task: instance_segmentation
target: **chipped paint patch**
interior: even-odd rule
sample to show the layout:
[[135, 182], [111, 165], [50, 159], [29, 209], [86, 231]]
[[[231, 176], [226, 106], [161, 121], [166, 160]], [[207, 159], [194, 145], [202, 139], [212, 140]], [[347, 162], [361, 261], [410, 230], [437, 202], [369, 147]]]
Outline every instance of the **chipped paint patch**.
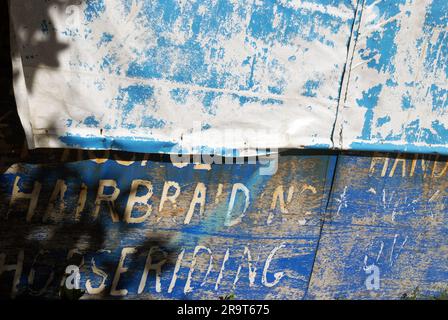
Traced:
[[447, 67], [448, 37], [447, 33], [448, 17], [445, 0], [418, 1], [414, 0], [389, 1], [383, 0], [377, 1], [367, 0], [362, 9], [362, 16], [357, 26], [358, 34], [352, 41], [356, 43], [352, 64], [348, 68], [349, 80], [346, 90], [346, 100], [340, 102], [341, 108], [338, 115], [337, 130], [340, 134], [335, 137], [336, 148], [360, 150], [417, 152], [424, 153], [447, 153], [446, 144], [448, 140], [448, 118], [446, 114], [448, 104], [448, 76]]

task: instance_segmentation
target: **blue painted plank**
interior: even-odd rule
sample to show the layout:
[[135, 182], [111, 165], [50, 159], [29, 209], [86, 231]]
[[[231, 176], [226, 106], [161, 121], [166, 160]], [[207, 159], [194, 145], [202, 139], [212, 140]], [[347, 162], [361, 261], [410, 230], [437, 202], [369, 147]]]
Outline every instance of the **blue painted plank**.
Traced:
[[400, 299], [407, 295], [422, 298], [436, 297], [446, 292], [447, 267], [445, 249], [447, 245], [447, 196], [446, 192], [448, 163], [446, 159], [421, 155], [410, 156], [378, 154], [373, 157], [344, 155], [339, 157], [330, 201], [322, 234], [307, 298], [344, 299]]
[[[15, 164], [0, 176], [0, 255], [0, 291], [2, 295], [21, 297], [31, 295], [57, 298], [66, 265], [74, 264], [81, 268], [81, 288], [87, 292], [84, 298], [97, 298], [102, 297], [136, 299], [160, 298], [179, 299], [219, 298], [233, 293], [237, 299], [271, 299], [280, 298], [299, 299], [305, 297], [329, 192], [328, 177], [334, 168], [334, 156], [293, 155], [280, 157], [278, 171], [272, 176], [259, 175], [260, 164], [198, 166], [190, 165], [180, 168], [168, 162], [160, 161], [89, 160], [53, 165]], [[154, 264], [166, 259], [160, 272], [160, 283], [156, 286], [156, 276], [148, 256]], [[145, 289], [139, 290], [147, 261], [149, 271]], [[18, 260], [22, 251], [21, 270], [17, 271], [17, 286], [13, 284]], [[46, 288], [45, 283], [53, 272], [53, 277]], [[113, 198], [113, 202], [107, 202], [108, 196]], [[14, 265], [5, 269], [2, 265]], [[104, 277], [104, 289], [100, 286]], [[123, 266], [118, 264], [123, 257]]]

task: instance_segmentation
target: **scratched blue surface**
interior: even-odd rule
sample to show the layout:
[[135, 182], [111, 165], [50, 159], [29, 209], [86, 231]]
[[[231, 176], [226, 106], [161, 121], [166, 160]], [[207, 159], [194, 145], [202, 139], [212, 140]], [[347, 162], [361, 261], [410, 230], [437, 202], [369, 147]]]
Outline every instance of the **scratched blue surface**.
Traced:
[[[81, 289], [87, 290], [87, 284], [96, 289], [102, 284], [103, 276], [95, 267], [107, 275], [101, 293], [84, 294], [84, 298], [161, 299], [215, 299], [231, 294], [240, 299], [398, 299], [418, 291], [418, 298], [434, 297], [446, 291], [447, 270], [446, 257], [447, 196], [446, 192], [448, 165], [446, 159], [420, 155], [411, 156], [379, 154], [369, 155], [292, 155], [280, 157], [278, 172], [272, 176], [258, 175], [259, 165], [214, 165], [210, 171], [192, 165], [179, 169], [168, 163], [156, 161], [130, 163], [104, 159], [102, 165], [91, 160], [49, 166], [25, 165], [10, 168], [0, 179], [2, 216], [0, 250], [6, 265], [16, 264], [20, 250], [24, 250], [24, 260], [15, 297], [34, 296], [57, 297], [66, 265], [81, 266]], [[125, 220], [124, 211], [131, 192], [130, 185], [136, 178], [152, 181], [153, 195], [147, 203], [152, 205], [151, 215], [141, 222], [133, 224]], [[233, 225], [226, 224], [232, 186], [237, 183], [244, 184], [250, 191], [250, 203], [245, 215]], [[101, 204], [98, 218], [94, 215], [99, 181], [105, 179], [116, 180], [120, 194], [112, 206]], [[20, 192], [30, 193], [36, 181], [43, 183], [33, 218], [26, 222], [30, 199], [19, 199], [11, 204], [12, 185], [18, 176]], [[159, 209], [163, 186], [166, 181], [177, 181], [182, 188], [174, 207], [170, 201], [165, 202], [163, 211]], [[206, 186], [205, 211], [200, 214], [200, 205], [196, 206], [189, 222], [184, 222], [200, 181]], [[151, 268], [143, 290], [140, 284], [150, 249], [153, 265], [167, 259], [161, 267], [160, 287], [156, 287], [156, 274]], [[6, 298], [12, 295], [14, 268], [0, 274], [0, 294]], [[68, 187], [62, 201], [50, 202], [57, 179], [63, 179]], [[379, 269], [379, 289], [368, 289], [366, 282], [370, 274], [367, 269], [374, 266]], [[230, 217], [235, 218], [245, 210], [245, 196], [238, 192]], [[85, 206], [77, 219], [75, 215], [82, 183], [88, 188]], [[115, 292], [112, 287], [124, 248], [134, 248], [135, 252], [126, 254]], [[146, 208], [141, 202], [133, 207], [132, 218], [144, 215]], [[284, 209], [278, 197], [272, 205], [278, 186], [283, 186]], [[45, 213], [52, 202], [52, 213], [45, 221]], [[144, 195], [148, 190], [141, 186], [136, 195]], [[103, 193], [112, 195], [114, 188], [107, 187]], [[290, 202], [287, 197], [292, 185], [294, 191]], [[223, 184], [222, 194], [218, 197], [219, 183]], [[53, 271], [53, 279], [44, 286]], [[59, 208], [61, 202], [65, 204], [62, 213]], [[196, 263], [192, 263], [196, 249]], [[73, 248], [72, 257], [66, 257]], [[175, 268], [180, 256], [182, 262]], [[211, 256], [211, 269], [207, 274]], [[112, 219], [111, 210], [117, 217]]]
[[[209, 170], [194, 169], [193, 164], [180, 169], [163, 162], [137, 162], [126, 166], [113, 160], [100, 164], [90, 160], [51, 166], [25, 165], [0, 177], [2, 222], [1, 229], [0, 252], [7, 257], [6, 264], [12, 263], [22, 248], [25, 252], [24, 267], [16, 295], [37, 294], [53, 269], [55, 278], [41, 296], [53, 297], [57, 294], [64, 268], [71, 261], [79, 266], [84, 256], [80, 285], [85, 290], [88, 279], [94, 288], [100, 285], [102, 277], [92, 272], [92, 257], [96, 266], [108, 275], [102, 295], [90, 295], [91, 298], [103, 296], [112, 298], [111, 285], [122, 250], [128, 247], [136, 248], [136, 253], [125, 258], [125, 266], [130, 270], [122, 275], [118, 289], [129, 290], [122, 298], [137, 299], [160, 298], [181, 299], [216, 298], [234, 293], [240, 299], [256, 298], [269, 299], [279, 298], [299, 299], [305, 296], [313, 263], [329, 189], [327, 178], [334, 169], [334, 156], [286, 156], [280, 161], [278, 173], [273, 176], [259, 176], [260, 165], [218, 165]], [[130, 224], [123, 217], [132, 182], [137, 179], [151, 181], [153, 195], [147, 203], [153, 206], [151, 215], [141, 223]], [[149, 250], [156, 247], [167, 253], [167, 261], [161, 272], [161, 289], [156, 289], [154, 271], [150, 272], [145, 291], [137, 293]], [[99, 182], [105, 179], [115, 180], [121, 194], [111, 207], [105, 202], [101, 207], [98, 216], [94, 215]], [[42, 184], [36, 209], [27, 222], [29, 203], [26, 199], [11, 202], [12, 188], [18, 176], [20, 192], [31, 193], [36, 180]], [[181, 187], [181, 194], [177, 200], [177, 208], [167, 201], [163, 211], [158, 210], [165, 181], [176, 181]], [[226, 223], [244, 212], [245, 202], [244, 192], [237, 193], [233, 210], [228, 212], [232, 187], [236, 183], [244, 184], [250, 192], [249, 205], [242, 220], [230, 226]], [[185, 219], [198, 183], [206, 185], [205, 211], [201, 214], [199, 204], [188, 223]], [[198, 261], [190, 283], [191, 292], [185, 288], [195, 249], [198, 245], [208, 248], [213, 256], [212, 269], [207, 276], [210, 254], [205, 248], [197, 256], [203, 259]], [[284, 186], [284, 202], [291, 186], [295, 188], [294, 196], [286, 204], [288, 212], [281, 210], [280, 200], [272, 207], [273, 195], [278, 186]], [[64, 180], [67, 188], [62, 201], [58, 198], [54, 203], [50, 199], [58, 179]], [[10, 295], [10, 279], [15, 272], [5, 272], [0, 278], [1, 295]], [[87, 188], [85, 206], [78, 217], [74, 217], [83, 183]], [[176, 262], [182, 251], [185, 257], [177, 272], [178, 279], [170, 291]], [[140, 203], [134, 207], [133, 217], [144, 215], [145, 207]], [[77, 252], [71, 260], [66, 258], [69, 250], [77, 248]], [[33, 267], [37, 278], [32, 282], [27, 278]], [[275, 248], [273, 259], [264, 273], [268, 258]], [[144, 195], [149, 190], [141, 186], [136, 195]], [[274, 285], [270, 286], [279, 271], [284, 273]], [[54, 204], [50, 216], [44, 216], [50, 203]], [[220, 182], [224, 185], [221, 199], [217, 194]], [[112, 194], [115, 188], [107, 187], [103, 193]], [[117, 221], [113, 219], [110, 210], [117, 214]], [[153, 260], [162, 260], [160, 252]], [[248, 262], [254, 275], [250, 276]], [[223, 263], [224, 269], [219, 277]]]
[[[401, 299], [404, 295], [411, 296], [413, 292], [418, 292], [415, 297], [426, 299], [437, 296], [446, 290], [447, 264], [443, 262], [445, 258], [447, 213], [446, 180], [446, 159], [430, 158], [424, 155], [400, 156], [378, 155], [374, 158], [365, 156], [339, 156], [327, 217], [321, 236], [312, 278], [309, 298], [354, 299]], [[367, 290], [366, 281], [370, 273], [366, 269], [373, 266], [378, 267], [379, 273], [379, 290]]]

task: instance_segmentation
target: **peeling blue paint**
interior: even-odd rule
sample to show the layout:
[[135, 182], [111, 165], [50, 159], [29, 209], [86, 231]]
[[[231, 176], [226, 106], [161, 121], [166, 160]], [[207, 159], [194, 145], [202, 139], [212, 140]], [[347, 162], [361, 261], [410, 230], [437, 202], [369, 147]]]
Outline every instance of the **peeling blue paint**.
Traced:
[[[362, 35], [357, 39], [356, 48], [353, 59], [358, 64], [350, 71], [346, 105], [351, 108], [342, 109], [339, 126], [343, 127], [340, 142], [344, 148], [366, 150], [405, 151], [446, 153], [446, 136], [447, 84], [448, 46], [446, 2], [438, 0], [423, 2], [413, 0], [405, 1], [368, 1], [363, 7], [363, 18], [357, 27]], [[344, 114], [344, 110], [353, 110], [358, 108], [363, 109], [367, 108], [363, 125], [360, 129], [355, 123], [360, 120], [348, 111]], [[417, 12], [425, 12], [425, 16], [417, 15]], [[373, 89], [382, 89], [373, 93]]]
[[[62, 141], [70, 136], [94, 138], [102, 128], [111, 139], [133, 137], [137, 140], [147, 139], [152, 151], [154, 136], [164, 145], [166, 141], [179, 143], [185, 133], [192, 131], [191, 122], [205, 122], [209, 127], [204, 142], [216, 145], [214, 134], [238, 125], [250, 130], [276, 128], [279, 138], [274, 144], [280, 148], [314, 148], [327, 145], [332, 149], [353, 149], [360, 144], [366, 147], [376, 144], [375, 150], [392, 143], [393, 147], [426, 144], [443, 151], [448, 103], [448, 43], [446, 1], [388, 0], [310, 0], [298, 1], [268, 0], [248, 3], [228, 0], [206, 1], [145, 0], [121, 1], [111, 4], [103, 0], [91, 0], [82, 3], [83, 13], [81, 26], [61, 25], [62, 18], [47, 22], [39, 10], [29, 16], [28, 28], [37, 28], [42, 35], [52, 31], [69, 46], [59, 67], [51, 66], [55, 71], [52, 87], [66, 82], [75, 97], [50, 97], [46, 105], [55, 109], [48, 113], [69, 124], [62, 129], [61, 138], [53, 136], [48, 139], [27, 139], [36, 143], [33, 147], [64, 146]], [[29, 70], [45, 71], [46, 62], [39, 59], [47, 54], [42, 46], [32, 47], [20, 42], [25, 79], [40, 82], [33, 89], [33, 100], [27, 107], [36, 118], [21, 121], [40, 128], [36, 119], [45, 119], [39, 102], [46, 93], [42, 77], [32, 77]], [[25, 16], [22, 0], [13, 3], [12, 17]], [[82, 111], [82, 119], [69, 119], [73, 113], [67, 100]], [[92, 114], [98, 115], [95, 123], [86, 118]], [[69, 78], [58, 69], [72, 72]]]
[[98, 44], [98, 47], [100, 47], [108, 43], [112, 42], [114, 36], [112, 34], [105, 32], [102, 36]]
[[317, 80], [308, 80], [305, 84], [304, 88], [305, 90], [303, 93], [304, 96], [311, 97], [317, 97], [317, 94], [315, 90], [319, 88], [320, 82]]
[[374, 113], [374, 109], [378, 102], [379, 96], [381, 92], [383, 85], [377, 85], [377, 86], [370, 88], [367, 92], [363, 92], [363, 97], [361, 100], [357, 100], [357, 103], [361, 106], [366, 108], [367, 110], [365, 114], [364, 124], [361, 138], [366, 140], [370, 139], [372, 128], [371, 130]]
[[380, 127], [389, 122], [390, 122], [391, 119], [390, 116], [386, 116], [384, 117], [378, 118], [377, 121], [377, 126]]
[[119, 95], [116, 99], [119, 103], [119, 104], [123, 111], [124, 116], [128, 115], [133, 109], [137, 105], [145, 105], [149, 99], [153, 97], [154, 92], [154, 88], [152, 86], [142, 85], [132, 85], [128, 87], [120, 89]]
[[87, 117], [84, 121], [84, 124], [88, 126], [89, 127], [98, 127], [99, 125], [99, 121], [96, 120], [94, 116], [89, 116], [91, 117]]
[[104, 0], [86, 0], [86, 7], [84, 11], [84, 14], [87, 21], [92, 22], [93, 20], [98, 18], [105, 10], [105, 4]]

